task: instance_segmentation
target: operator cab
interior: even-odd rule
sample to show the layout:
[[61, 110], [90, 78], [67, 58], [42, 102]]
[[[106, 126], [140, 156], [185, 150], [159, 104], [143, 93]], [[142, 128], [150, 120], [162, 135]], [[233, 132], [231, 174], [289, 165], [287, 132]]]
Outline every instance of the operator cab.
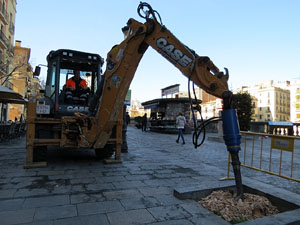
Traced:
[[[101, 79], [102, 66], [104, 62], [103, 58], [97, 54], [88, 53], [64, 49], [55, 50], [50, 52], [47, 57], [48, 67], [45, 91], [45, 103], [50, 105], [50, 111], [57, 116], [73, 115], [75, 112], [88, 113], [88, 103], [96, 91]], [[66, 98], [70, 96], [70, 92], [66, 85], [68, 80], [75, 76], [75, 71], [79, 71], [81, 80], [85, 80], [87, 90], [85, 93], [86, 97], [86, 101], [80, 101], [78, 96], [74, 96], [71, 102]], [[71, 92], [75, 95], [75, 92]]]

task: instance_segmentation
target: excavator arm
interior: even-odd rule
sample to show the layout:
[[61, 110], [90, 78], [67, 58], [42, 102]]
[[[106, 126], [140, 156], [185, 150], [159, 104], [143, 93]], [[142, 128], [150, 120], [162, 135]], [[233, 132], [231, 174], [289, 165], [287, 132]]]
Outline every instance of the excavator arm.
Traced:
[[225, 122], [223, 127], [225, 144], [227, 145], [227, 151], [231, 152], [238, 193], [239, 197], [243, 197], [242, 185], [240, 171], [240, 164], [238, 156], [240, 140], [239, 130], [235, 111], [231, 106], [230, 101], [232, 94], [228, 89], [228, 73], [227, 68], [225, 74], [219, 70], [207, 56], [199, 56], [192, 50], [182, 43], [164, 26], [157, 20], [154, 11], [148, 3], [140, 3], [138, 13], [145, 8], [149, 9], [145, 13], [146, 23], [141, 23], [133, 19], [129, 19], [127, 26], [122, 30], [125, 34], [125, 40], [118, 45], [114, 46], [107, 55], [106, 66], [106, 70], [97, 91], [96, 96], [90, 104], [89, 110], [94, 119], [92, 122], [93, 126], [85, 135], [83, 131], [84, 139], [95, 149], [104, 147], [110, 137], [114, 125], [123, 109], [123, 103], [129, 87], [140, 61], [148, 47], [150, 46], [158, 52], [181, 71], [185, 76], [201, 88], [212, 95], [223, 99], [224, 104], [222, 117]]
[[103, 77], [102, 87], [98, 88], [102, 91], [100, 99], [95, 99], [89, 110], [94, 111], [94, 105], [98, 104], [98, 109], [96, 114], [98, 131], [95, 134], [95, 142], [94, 147], [99, 148], [103, 147], [108, 139], [114, 123], [117, 119], [123, 104], [127, 92], [139, 63], [142, 57], [149, 45], [163, 56], [181, 71], [188, 78], [205, 91], [217, 97], [221, 98], [225, 95], [229, 95], [227, 80], [228, 80], [228, 75], [221, 72], [219, 70], [207, 56], [203, 57], [199, 56], [193, 51], [179, 41], [166, 27], [162, 25], [155, 19], [148, 19], [144, 24], [130, 18], [124, 30], [129, 34], [122, 43], [113, 47], [107, 56], [107, 67]]

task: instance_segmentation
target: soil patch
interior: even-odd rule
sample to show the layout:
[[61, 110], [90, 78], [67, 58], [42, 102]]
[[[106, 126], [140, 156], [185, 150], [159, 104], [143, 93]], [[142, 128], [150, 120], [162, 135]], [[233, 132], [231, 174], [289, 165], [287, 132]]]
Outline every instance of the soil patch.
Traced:
[[274, 206], [271, 203], [266, 197], [248, 193], [244, 193], [244, 200], [238, 199], [240, 200], [235, 200], [236, 196], [230, 189], [225, 191], [214, 191], [208, 196], [204, 198], [200, 201], [203, 207], [211, 211], [220, 216], [227, 221], [233, 224], [264, 217], [265, 216], [270, 216], [279, 213], [279, 210]]

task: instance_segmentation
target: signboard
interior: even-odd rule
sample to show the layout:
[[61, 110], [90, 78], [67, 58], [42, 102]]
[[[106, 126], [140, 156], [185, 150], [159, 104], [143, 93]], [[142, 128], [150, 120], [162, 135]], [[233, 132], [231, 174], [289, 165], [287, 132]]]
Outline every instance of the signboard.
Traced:
[[46, 105], [38, 104], [36, 106], [36, 113], [39, 114], [50, 114], [50, 105]]
[[129, 89], [127, 93], [125, 98], [124, 105], [129, 106], [130, 106], [131, 102], [131, 89]]
[[293, 152], [294, 150], [294, 139], [292, 138], [287, 138], [281, 137], [283, 138], [279, 137], [281, 138], [276, 137], [272, 137], [271, 142], [271, 148], [287, 151]]
[[168, 95], [176, 93], [180, 92], [179, 91], [179, 84], [175, 84], [177, 85], [174, 85], [161, 89], [162, 93], [161, 91], [161, 95], [162, 97]]

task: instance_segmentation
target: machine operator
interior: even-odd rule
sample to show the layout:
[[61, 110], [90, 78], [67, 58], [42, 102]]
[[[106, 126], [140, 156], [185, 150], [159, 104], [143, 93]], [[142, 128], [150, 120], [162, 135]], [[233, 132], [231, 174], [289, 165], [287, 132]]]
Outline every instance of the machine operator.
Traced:
[[87, 93], [89, 93], [89, 88], [88, 88], [85, 80], [80, 77], [80, 71], [78, 70], [74, 70], [74, 76], [68, 79], [66, 83], [66, 100], [68, 104], [79, 104], [83, 105], [87, 104]]

